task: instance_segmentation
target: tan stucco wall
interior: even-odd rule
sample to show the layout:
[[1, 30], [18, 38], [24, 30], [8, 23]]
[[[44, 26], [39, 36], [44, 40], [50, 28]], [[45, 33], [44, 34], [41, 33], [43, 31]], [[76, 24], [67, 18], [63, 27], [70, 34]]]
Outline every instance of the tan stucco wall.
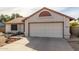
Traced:
[[66, 17], [60, 15], [56, 13], [52, 12], [48, 11], [51, 13], [52, 16], [44, 17], [39, 17], [39, 14], [43, 11], [47, 11], [49, 10], [42, 10], [42, 11], [29, 18], [30, 19], [25, 20], [25, 36], [28, 36], [28, 23], [33, 22], [64, 22], [64, 38], [69, 38], [70, 37], [69, 28], [69, 19]]
[[12, 33], [20, 32], [24, 32], [24, 24], [19, 24], [18, 23], [17, 28], [18, 26], [17, 31], [11, 31], [11, 24], [6, 24], [5, 29], [6, 34], [8, 32], [14, 32]]

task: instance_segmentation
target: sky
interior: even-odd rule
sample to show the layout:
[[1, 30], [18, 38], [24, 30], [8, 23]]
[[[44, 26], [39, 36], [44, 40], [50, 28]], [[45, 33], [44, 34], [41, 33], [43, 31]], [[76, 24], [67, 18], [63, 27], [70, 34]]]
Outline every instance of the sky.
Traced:
[[[0, 7], [0, 14], [4, 14], [5, 16], [5, 14], [10, 15], [13, 13], [18, 13], [23, 16], [26, 17], [38, 10], [42, 8], [43, 7], [30, 7], [32, 8], [24, 7]], [[79, 16], [79, 7], [47, 7], [49, 8], [62, 13], [69, 16], [76, 18], [78, 18]]]
[[[25, 17], [26, 17], [38, 10], [43, 7], [47, 7], [62, 13], [72, 17], [77, 18], [79, 17], [79, 5], [77, 4], [79, 4], [78, 0], [64, 0], [66, 1], [62, 0], [0, 0], [0, 14], [6, 14], [11, 15], [13, 13], [18, 13], [24, 16]], [[74, 7], [75, 6], [77, 7]]]

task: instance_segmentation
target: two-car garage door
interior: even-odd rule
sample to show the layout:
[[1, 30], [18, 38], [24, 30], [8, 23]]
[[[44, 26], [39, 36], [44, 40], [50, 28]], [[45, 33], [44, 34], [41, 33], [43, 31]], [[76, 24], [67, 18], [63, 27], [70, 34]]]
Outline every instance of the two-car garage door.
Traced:
[[29, 36], [42, 37], [52, 37], [63, 38], [63, 23], [58, 23], [60, 22], [56, 23], [51, 23], [53, 22], [49, 23], [29, 23], [29, 30], [28, 28], [29, 32]]

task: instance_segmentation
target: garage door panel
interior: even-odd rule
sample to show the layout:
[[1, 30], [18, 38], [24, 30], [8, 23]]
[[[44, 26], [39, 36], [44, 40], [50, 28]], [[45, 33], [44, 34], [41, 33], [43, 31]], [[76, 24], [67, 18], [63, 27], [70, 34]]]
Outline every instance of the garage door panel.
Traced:
[[63, 23], [30, 23], [30, 29], [28, 30], [30, 30], [29, 34], [31, 35], [29, 36], [33, 36], [46, 37], [63, 37]]

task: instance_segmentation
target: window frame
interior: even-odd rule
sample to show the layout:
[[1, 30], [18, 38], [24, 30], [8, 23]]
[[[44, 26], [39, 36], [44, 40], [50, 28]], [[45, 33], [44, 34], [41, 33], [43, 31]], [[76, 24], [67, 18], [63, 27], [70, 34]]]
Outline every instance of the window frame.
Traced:
[[11, 30], [13, 31], [17, 31], [18, 27], [17, 29], [17, 24], [11, 24]]
[[40, 17], [52, 16], [50, 12], [48, 11], [43, 11], [39, 14], [39, 18]]

